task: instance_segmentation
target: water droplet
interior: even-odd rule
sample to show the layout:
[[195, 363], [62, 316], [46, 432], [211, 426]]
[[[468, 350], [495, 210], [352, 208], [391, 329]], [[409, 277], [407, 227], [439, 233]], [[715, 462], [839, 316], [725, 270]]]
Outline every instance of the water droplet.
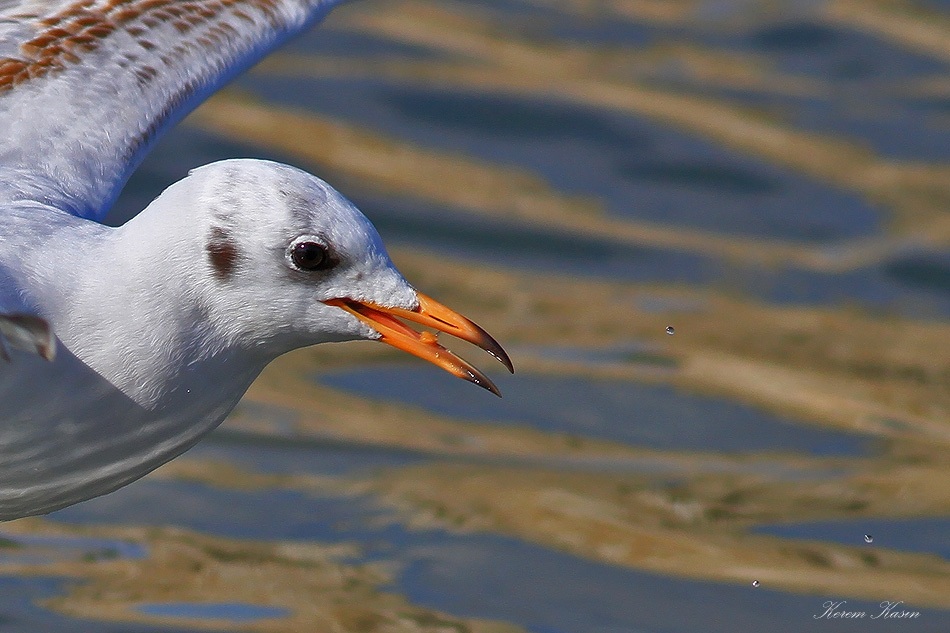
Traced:
[[673, 335], [675, 332], [675, 330], [673, 326], [667, 326], [665, 332], [669, 335]]
[[760, 584], [761, 583], [757, 580], [753, 580], [752, 582], [752, 586], [754, 587], [758, 587]]
[[872, 543], [873, 541], [873, 537], [869, 534], [865, 534], [864, 537], [865, 542], [868, 543]]

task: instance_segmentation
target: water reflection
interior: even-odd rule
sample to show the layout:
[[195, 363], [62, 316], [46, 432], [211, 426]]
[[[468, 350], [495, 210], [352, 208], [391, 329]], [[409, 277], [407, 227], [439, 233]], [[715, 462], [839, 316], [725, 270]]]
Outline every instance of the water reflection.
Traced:
[[195, 629], [148, 626], [140, 624], [132, 625], [125, 623], [110, 623], [64, 617], [35, 605], [38, 601], [63, 593], [65, 581], [60, 579], [0, 576], [0, 630], [4, 633], [102, 633], [185, 633]]
[[772, 534], [788, 538], [809, 539], [818, 539], [848, 544], [860, 543], [862, 539], [868, 543], [873, 543], [876, 547], [933, 554], [950, 560], [950, 519], [939, 517], [923, 517], [914, 519], [890, 518], [869, 518], [845, 521], [822, 521], [763, 526], [757, 527], [756, 531], [765, 534]]
[[[394, 515], [382, 513], [367, 499], [317, 499], [274, 491], [238, 494], [194, 485], [148, 483], [56, 513], [57, 520], [72, 522], [100, 520], [170, 523], [216, 534], [254, 538], [316, 539], [322, 542], [360, 542], [364, 547], [360, 560], [398, 561], [400, 571], [391, 590], [400, 592], [417, 604], [468, 617], [492, 618], [518, 624], [532, 631], [628, 633], [639, 630], [705, 630], [724, 633], [764, 626], [777, 631], [801, 631], [801, 622], [820, 610], [822, 599], [736, 585], [669, 578], [581, 560], [575, 557], [508, 538], [488, 535], [457, 535], [438, 530], [408, 530], [399, 525]], [[944, 611], [921, 609], [920, 630], [939, 632]], [[710, 605], [736, 614], [732, 619], [707, 622]], [[853, 601], [848, 604], [870, 610], [877, 605], [865, 601]], [[868, 631], [891, 630], [878, 623], [868, 623]], [[280, 521], [262, 522], [260, 516], [280, 517]]]
[[622, 244], [595, 238], [542, 228], [518, 221], [508, 221], [456, 213], [414, 200], [384, 199], [363, 195], [356, 197], [360, 207], [374, 222], [380, 232], [389, 243], [413, 245], [456, 257], [490, 262], [495, 265], [552, 273], [569, 273], [637, 280], [651, 280], [675, 283], [711, 283], [718, 275], [717, 264], [705, 258], [690, 254], [648, 247]]
[[934, 293], [946, 295], [950, 292], [950, 258], [943, 253], [918, 253], [890, 261], [885, 268], [885, 273], [889, 276], [908, 286], [915, 287]]
[[598, 145], [606, 149], [620, 151], [649, 151], [653, 143], [652, 137], [645, 132], [630, 126], [612, 125], [609, 116], [568, 104], [535, 101], [507, 96], [440, 92], [429, 90], [409, 90], [397, 87], [385, 87], [379, 92], [377, 99], [403, 117], [423, 124], [428, 130], [446, 128], [465, 133], [493, 137], [502, 142], [522, 141], [542, 142], [570, 139]]
[[[700, 630], [718, 633], [763, 630], [798, 633], [814, 621], [812, 616], [821, 613], [823, 600], [817, 596], [795, 596], [759, 587], [698, 583], [569, 560], [558, 553], [485, 538], [476, 538], [464, 544], [446, 543], [416, 548], [415, 554], [420, 560], [409, 567], [403, 577], [409, 595], [416, 601], [472, 616], [501, 616], [506, 620], [526, 623], [530, 630], [548, 633], [617, 633]], [[947, 612], [921, 610], [920, 620], [914, 622], [914, 629], [941, 631], [938, 620], [947, 616]], [[860, 630], [893, 631], [893, 623], [868, 620], [860, 622]], [[857, 600], [847, 602], [850, 609], [879, 613], [878, 603]], [[708, 608], [701, 605], [714, 605], [717, 613], [730, 614], [728, 618], [709, 618]], [[829, 622], [830, 631], [852, 630]]]
[[765, 194], [775, 192], [779, 184], [765, 176], [734, 168], [711, 163], [689, 163], [678, 161], [667, 163], [650, 163], [621, 167], [620, 173], [635, 180], [646, 180], [661, 183], [668, 183], [672, 185], [698, 188], [730, 194]]
[[940, 60], [896, 46], [854, 29], [811, 22], [798, 22], [792, 21], [773, 24], [751, 31], [746, 37], [723, 42], [724, 46], [738, 46], [767, 56], [782, 71], [849, 83], [876, 81], [901, 80], [946, 72], [948, 66]]
[[450, 380], [439, 380], [438, 370], [413, 365], [394, 368], [363, 369], [318, 376], [322, 383], [371, 397], [416, 405], [441, 414], [506, 424], [526, 424], [544, 431], [600, 438], [665, 450], [713, 450], [722, 452], [791, 451], [827, 456], [855, 456], [868, 453], [874, 443], [869, 438], [802, 425], [755, 409], [719, 399], [688, 394], [666, 386], [645, 385], [621, 381], [552, 377], [520, 374], [499, 379], [499, 387], [505, 395], [500, 403], [486, 401]]
[[190, 603], [158, 603], [156, 604], [143, 604], [138, 607], [139, 611], [148, 615], [195, 620], [224, 620], [243, 623], [280, 618], [288, 614], [290, 610], [239, 603], [210, 603], [206, 604]]
[[[315, 101], [280, 80], [252, 75], [246, 83], [268, 102], [295, 106], [384, 129], [410, 141], [433, 147], [452, 148], [486, 160], [531, 169], [564, 192], [597, 196], [611, 214], [735, 234], [791, 240], [827, 241], [870, 234], [878, 228], [879, 212], [857, 197], [739, 155], [664, 126], [644, 126], [642, 120], [613, 112], [552, 101], [498, 95], [479, 96], [426, 89], [393, 87], [377, 80], [345, 81], [330, 79], [309, 82], [312, 91], [327, 96]], [[557, 158], [570, 155], [570, 163]]]
[[41, 560], [111, 560], [119, 558], [141, 559], [148, 555], [147, 549], [138, 544], [119, 540], [76, 537], [67, 537], [37, 534], [4, 534], [0, 531], [0, 563], [10, 563]]

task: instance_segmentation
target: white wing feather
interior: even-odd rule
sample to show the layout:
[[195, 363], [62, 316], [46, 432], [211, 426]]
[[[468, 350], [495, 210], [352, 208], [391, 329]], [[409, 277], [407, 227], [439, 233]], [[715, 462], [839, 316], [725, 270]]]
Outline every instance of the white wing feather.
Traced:
[[321, 18], [338, 0], [26, 0], [0, 2], [0, 204], [33, 199], [82, 217], [101, 220], [131, 174], [161, 132], [179, 120], [225, 82], [291, 36]]

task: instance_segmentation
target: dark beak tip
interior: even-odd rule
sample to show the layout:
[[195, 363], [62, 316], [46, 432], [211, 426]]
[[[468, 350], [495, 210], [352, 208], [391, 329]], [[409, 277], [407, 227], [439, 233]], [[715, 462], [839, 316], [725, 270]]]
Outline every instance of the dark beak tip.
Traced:
[[506, 367], [510, 374], [514, 374], [515, 372], [512, 362], [506, 353], [499, 347], [500, 353], [488, 352], [493, 356]]
[[502, 397], [500, 392], [496, 385], [485, 375], [481, 372], [473, 367], [469, 366], [469, 370], [468, 375], [459, 375], [464, 379], [492, 393], [500, 398]]
[[506, 367], [508, 371], [512, 374], [514, 373], [513, 363], [508, 355], [499, 343], [484, 330], [479, 327], [483, 340], [476, 343], [478, 345]]

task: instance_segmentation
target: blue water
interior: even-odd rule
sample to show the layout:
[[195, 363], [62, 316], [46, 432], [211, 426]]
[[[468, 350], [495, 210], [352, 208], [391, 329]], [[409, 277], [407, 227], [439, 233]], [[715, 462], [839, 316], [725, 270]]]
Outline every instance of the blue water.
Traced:
[[788, 267], [766, 267], [729, 262], [684, 252], [629, 245], [501, 219], [468, 215], [421, 201], [402, 198], [384, 198], [362, 192], [352, 198], [373, 221], [388, 244], [421, 248], [455, 258], [510, 269], [595, 277], [635, 282], [651, 282], [710, 287], [729, 293], [739, 292], [774, 303], [830, 306], [859, 305], [875, 313], [932, 318], [950, 316], [950, 285], [945, 282], [947, 271], [944, 254], [920, 249], [899, 254], [889, 261], [841, 273], [824, 273]]
[[[300, 81], [306, 88], [285, 81], [253, 75], [241, 83], [269, 102], [298, 107], [352, 121], [430, 147], [460, 152], [488, 161], [529, 169], [566, 194], [597, 196], [612, 214], [633, 219], [733, 234], [806, 242], [825, 242], [871, 234], [879, 230], [880, 212], [856, 196], [666, 127], [630, 115], [557, 101], [389, 85], [382, 81], [325, 79]], [[322, 95], [316, 102], [310, 94]]]
[[[271, 474], [285, 474], [306, 473], [336, 476], [359, 476], [384, 468], [407, 466], [423, 459], [419, 453], [394, 447], [376, 447], [368, 443], [351, 442], [331, 437], [302, 437], [296, 434], [285, 437], [253, 434], [234, 430], [227, 420], [222, 426], [189, 451], [189, 456], [211, 461], [226, 460], [237, 460], [260, 472]], [[267, 406], [255, 407], [262, 414], [266, 414]]]
[[424, 47], [406, 44], [368, 34], [343, 31], [330, 28], [321, 28], [318, 37], [300, 37], [294, 39], [281, 49], [281, 53], [293, 55], [345, 55], [352, 58], [384, 56], [388, 59], [401, 58], [431, 60], [444, 57]]
[[401, 364], [326, 374], [317, 377], [321, 383], [372, 398], [415, 405], [440, 414], [506, 425], [521, 424], [545, 431], [612, 440], [656, 449], [737, 452], [765, 451], [798, 452], [819, 456], [854, 456], [867, 454], [873, 448], [873, 440], [863, 435], [832, 431], [807, 425], [724, 399], [691, 394], [666, 385], [644, 385], [628, 381], [530, 375], [498, 376], [497, 383], [504, 396], [501, 401], [485, 397], [465, 382], [446, 375], [434, 366]]
[[554, 229], [546, 229], [523, 222], [467, 214], [411, 199], [385, 199], [364, 194], [354, 196], [354, 201], [374, 223], [388, 244], [423, 247], [427, 250], [460, 259], [491, 264], [499, 267], [562, 274], [580, 274], [623, 279], [627, 281], [654, 281], [664, 283], [700, 285], [712, 283], [721, 278], [722, 266], [708, 258], [687, 253], [619, 243], [606, 239], [588, 237]]
[[286, 609], [241, 603], [182, 603], [166, 603], [144, 604], [138, 606], [137, 610], [148, 615], [177, 618], [227, 620], [243, 623], [249, 623], [258, 621], [285, 617], [290, 614], [290, 610]]
[[[54, 520], [70, 523], [99, 523], [176, 525], [224, 537], [275, 540], [309, 540], [338, 543], [348, 539], [357, 539], [372, 543], [376, 528], [366, 527], [395, 519], [392, 512], [376, 505], [367, 497], [339, 496], [318, 497], [290, 490], [268, 489], [261, 492], [251, 492], [212, 488], [198, 484], [171, 481], [163, 482], [147, 480], [123, 488], [115, 493], [60, 510], [50, 515]], [[346, 535], [340, 531], [345, 526], [351, 526]]]
[[[923, 517], [919, 518], [869, 518], [770, 525], [755, 527], [754, 532], [774, 535], [786, 538], [821, 540], [871, 548], [882, 548], [934, 554], [950, 560], [950, 518], [942, 517]], [[873, 540], [871, 544], [867, 544], [863, 538], [866, 534], [871, 536]]]
[[632, 342], [625, 345], [619, 345], [608, 347], [589, 348], [565, 345], [509, 347], [509, 353], [516, 356], [525, 353], [545, 359], [565, 361], [575, 363], [582, 363], [588, 366], [611, 365], [628, 365], [643, 369], [673, 370], [679, 365], [678, 359], [664, 353], [661, 349], [645, 344]]
[[767, 57], [772, 64], [782, 71], [791, 74], [806, 75], [840, 84], [863, 84], [923, 77], [946, 73], [950, 68], [941, 60], [909, 50], [877, 36], [845, 27], [792, 18], [753, 28], [742, 37], [732, 37], [721, 40], [723, 48], [755, 53]]
[[[122, 489], [113, 494], [54, 513], [54, 520], [77, 523], [109, 521], [175, 525], [234, 538], [312, 540], [323, 542], [358, 542], [364, 552], [355, 562], [375, 560], [394, 561], [401, 570], [389, 590], [399, 592], [415, 603], [454, 615], [499, 619], [521, 625], [534, 633], [607, 633], [705, 631], [711, 633], [796, 632], [804, 630], [857, 631], [893, 631], [879, 622], [846, 623], [817, 621], [812, 618], [830, 596], [801, 596], [743, 585], [676, 579], [593, 562], [503, 536], [454, 534], [438, 530], [407, 530], [392, 512], [375, 507], [369, 498], [319, 499], [294, 492], [275, 490], [253, 493], [218, 490], [191, 483], [146, 481]], [[914, 631], [944, 632], [950, 611], [921, 609], [921, 618], [913, 623]], [[848, 601], [849, 607], [874, 611], [875, 604], [864, 601]]]
[[869, 90], [839, 88], [829, 94], [796, 96], [763, 92], [759, 90], [706, 85], [690, 86], [691, 92], [766, 111], [773, 114], [773, 118], [793, 128], [821, 135], [833, 136], [847, 141], [860, 148], [867, 148], [882, 158], [903, 161], [923, 161], [946, 162], [950, 157], [950, 131], [941, 119], [946, 113], [946, 100], [941, 97], [925, 97], [899, 93], [882, 96]]
[[119, 540], [95, 538], [33, 534], [11, 534], [0, 531], [0, 541], [10, 543], [13, 547], [0, 547], [0, 564], [14, 564], [37, 565], [79, 560], [87, 561], [104, 560], [112, 560], [117, 558], [142, 559], [149, 555], [147, 548], [139, 544]]
[[[905, 630], [901, 625], [867, 619], [855, 623], [813, 619], [824, 611], [821, 604], [834, 597], [795, 595], [760, 587], [690, 581], [570, 559], [559, 553], [505, 539], [473, 536], [464, 543], [445, 542], [416, 547], [412, 553], [418, 558], [404, 573], [401, 585], [412, 600], [463, 615], [500, 618], [520, 623], [533, 633], [657, 633], [680, 632], [733, 633], [798, 633], [802, 631], [888, 631]], [[920, 609], [921, 617], [909, 624], [908, 630], [945, 631], [950, 611]], [[847, 609], [879, 613], [877, 601], [847, 600]]]
[[13, 577], [0, 575], [0, 633], [184, 633], [193, 629], [148, 626], [140, 624], [98, 622], [64, 617], [35, 605], [38, 601], [64, 593], [66, 580], [38, 577]]
[[108, 556], [132, 559], [141, 559], [147, 557], [148, 553], [147, 548], [139, 544], [120, 540], [84, 537], [63, 536], [36, 534], [11, 534], [0, 531], [0, 538], [10, 541], [21, 547], [39, 547], [66, 551], [75, 550], [90, 553], [100, 553]]

